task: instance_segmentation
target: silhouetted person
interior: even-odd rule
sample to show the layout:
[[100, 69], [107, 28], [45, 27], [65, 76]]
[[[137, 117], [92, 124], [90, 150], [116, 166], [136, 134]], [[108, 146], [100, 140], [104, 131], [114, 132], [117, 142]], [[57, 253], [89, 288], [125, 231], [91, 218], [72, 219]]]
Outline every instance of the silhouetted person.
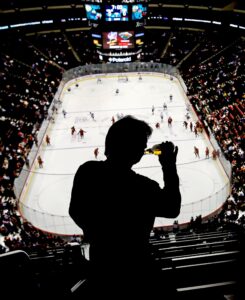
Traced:
[[96, 299], [94, 295], [100, 295], [100, 299], [140, 299], [139, 297], [148, 295], [150, 300], [159, 292], [163, 299], [169, 286], [165, 280], [160, 279], [160, 273], [152, 256], [149, 241], [150, 232], [153, 228], [155, 217], [176, 218], [180, 213], [181, 197], [179, 189], [179, 180], [176, 168], [176, 157], [179, 149], [170, 142], [163, 142], [160, 147], [163, 154], [158, 157], [163, 173], [164, 188], [161, 188], [157, 182], [137, 173], [131, 169], [134, 164], [138, 163], [144, 154], [148, 139], [152, 133], [152, 129], [146, 122], [136, 119], [131, 116], [126, 116], [116, 122], [109, 128], [105, 142], [105, 161], [88, 161], [79, 167], [74, 178], [69, 213], [73, 220], [84, 231], [84, 238], [90, 245], [90, 254], [91, 272], [88, 278], [89, 288], [89, 299]]

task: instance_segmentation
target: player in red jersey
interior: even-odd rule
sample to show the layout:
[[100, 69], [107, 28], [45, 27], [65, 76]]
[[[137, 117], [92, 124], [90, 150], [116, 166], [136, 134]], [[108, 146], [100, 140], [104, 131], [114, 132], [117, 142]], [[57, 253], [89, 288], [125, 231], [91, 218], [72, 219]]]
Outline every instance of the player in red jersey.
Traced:
[[193, 131], [193, 124], [194, 123], [190, 122], [190, 131]]
[[212, 152], [212, 158], [215, 159], [217, 158], [217, 154], [215, 148]]
[[94, 149], [94, 155], [96, 159], [97, 159], [99, 152], [99, 148], [98, 147]]
[[80, 129], [78, 133], [82, 139], [84, 137], [84, 133], [85, 133], [87, 132], [82, 129]]
[[194, 129], [195, 137], [199, 136], [198, 135], [197, 125], [196, 127], [195, 125]]
[[47, 134], [45, 140], [46, 140], [46, 144], [49, 145], [50, 145], [50, 138]]
[[206, 158], [209, 158], [209, 148], [207, 147], [206, 146], [205, 153]]
[[196, 157], [200, 158], [199, 154], [199, 150], [195, 145], [194, 148], [194, 153]]
[[43, 161], [40, 155], [37, 157], [38, 164], [39, 166], [39, 168], [43, 168]]
[[168, 121], [168, 126], [171, 127], [172, 125], [172, 121], [173, 121], [171, 117], [172, 116], [169, 116]]
[[71, 128], [71, 135], [73, 136], [76, 131], [75, 127], [73, 125]]

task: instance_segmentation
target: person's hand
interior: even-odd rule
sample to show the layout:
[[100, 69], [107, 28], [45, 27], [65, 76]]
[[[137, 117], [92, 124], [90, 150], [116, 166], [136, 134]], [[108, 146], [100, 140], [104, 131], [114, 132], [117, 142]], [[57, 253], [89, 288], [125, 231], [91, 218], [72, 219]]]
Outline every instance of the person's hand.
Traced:
[[170, 166], [172, 166], [176, 164], [176, 162], [178, 151], [178, 146], [176, 146], [171, 142], [167, 141], [160, 144], [161, 155], [159, 155], [159, 161], [163, 168]]

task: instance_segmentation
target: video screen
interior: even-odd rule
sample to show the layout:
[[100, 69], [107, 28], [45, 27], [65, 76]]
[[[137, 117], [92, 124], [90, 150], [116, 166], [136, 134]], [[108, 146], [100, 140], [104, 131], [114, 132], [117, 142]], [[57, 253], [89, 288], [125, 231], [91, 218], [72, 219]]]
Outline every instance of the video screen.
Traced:
[[105, 8], [105, 21], [113, 22], [116, 21], [127, 21], [129, 20], [128, 13], [128, 5], [116, 4], [118, 5], [106, 5]]
[[102, 17], [101, 6], [98, 4], [85, 4], [85, 8], [86, 14], [88, 20], [92, 20], [97, 21], [101, 19]]
[[133, 22], [135, 20], [140, 20], [144, 18], [146, 16], [147, 12], [147, 6], [146, 6], [142, 4], [133, 4], [132, 7], [132, 18]]
[[104, 32], [103, 35], [103, 48], [106, 49], [129, 49], [134, 48], [134, 32], [132, 31], [124, 31], [122, 32]]

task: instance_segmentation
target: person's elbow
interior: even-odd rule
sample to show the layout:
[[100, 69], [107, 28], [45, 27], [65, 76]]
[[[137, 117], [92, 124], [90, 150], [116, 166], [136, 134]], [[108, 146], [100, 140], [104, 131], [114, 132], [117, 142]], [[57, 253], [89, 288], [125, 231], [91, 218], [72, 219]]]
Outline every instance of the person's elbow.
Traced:
[[74, 198], [74, 195], [72, 195], [68, 210], [69, 215], [73, 220], [76, 215], [77, 207], [76, 203], [77, 203]]
[[73, 209], [71, 205], [70, 204], [68, 211], [69, 216], [72, 218], [73, 218]]
[[178, 217], [181, 211], [181, 194], [179, 193], [175, 196], [174, 200], [175, 198], [175, 204], [170, 207], [168, 211], [168, 218], [174, 218]]
[[175, 218], [179, 216], [180, 212], [180, 207], [177, 208], [177, 207], [169, 211], [168, 218]]

